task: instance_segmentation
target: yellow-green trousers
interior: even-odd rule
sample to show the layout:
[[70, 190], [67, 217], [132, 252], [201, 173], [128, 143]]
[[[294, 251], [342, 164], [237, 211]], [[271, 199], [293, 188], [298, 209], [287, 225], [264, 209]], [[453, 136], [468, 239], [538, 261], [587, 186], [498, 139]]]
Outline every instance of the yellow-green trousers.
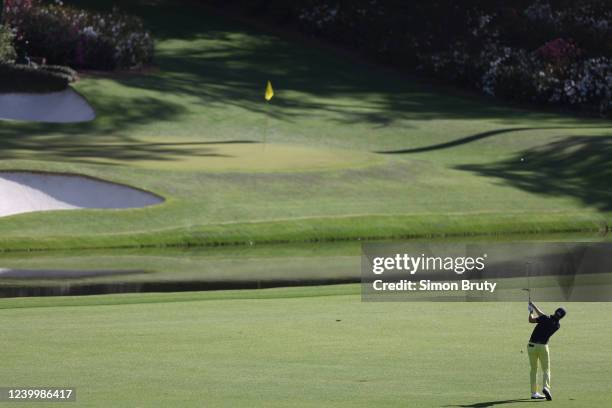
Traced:
[[543, 374], [543, 387], [550, 389], [551, 385], [550, 384], [551, 376], [550, 367], [549, 348], [547, 344], [529, 343], [527, 349], [531, 368], [530, 372], [531, 392], [534, 393], [538, 391], [537, 382], [537, 371], [538, 361], [539, 361]]

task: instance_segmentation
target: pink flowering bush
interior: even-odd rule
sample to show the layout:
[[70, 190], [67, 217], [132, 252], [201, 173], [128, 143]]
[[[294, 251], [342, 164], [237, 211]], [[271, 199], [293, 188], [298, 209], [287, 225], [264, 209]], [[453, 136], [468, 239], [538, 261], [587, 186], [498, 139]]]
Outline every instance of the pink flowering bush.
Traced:
[[544, 60], [550, 63], [557, 64], [561, 64], [570, 62], [576, 59], [581, 53], [580, 49], [570, 40], [566, 40], [562, 38], [558, 38], [546, 43], [536, 50], [536, 53]]
[[38, 59], [50, 64], [66, 65], [77, 68], [108, 70], [124, 68], [137, 68], [151, 61], [153, 54], [153, 41], [149, 33], [144, 28], [142, 22], [139, 18], [125, 15], [116, 8], [109, 13], [91, 12], [64, 5], [60, 0], [50, 5], [36, 0], [4, 0], [3, 17], [5, 24], [11, 28], [15, 35], [14, 43], [18, 54], [22, 59]]

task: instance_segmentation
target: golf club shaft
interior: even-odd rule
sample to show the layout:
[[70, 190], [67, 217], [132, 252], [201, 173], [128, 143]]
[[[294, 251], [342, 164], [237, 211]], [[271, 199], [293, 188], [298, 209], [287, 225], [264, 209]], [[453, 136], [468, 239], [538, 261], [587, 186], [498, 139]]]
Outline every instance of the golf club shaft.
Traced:
[[528, 299], [531, 304], [531, 294], [530, 275], [530, 263], [528, 260], [526, 263], [527, 285], [528, 293]]

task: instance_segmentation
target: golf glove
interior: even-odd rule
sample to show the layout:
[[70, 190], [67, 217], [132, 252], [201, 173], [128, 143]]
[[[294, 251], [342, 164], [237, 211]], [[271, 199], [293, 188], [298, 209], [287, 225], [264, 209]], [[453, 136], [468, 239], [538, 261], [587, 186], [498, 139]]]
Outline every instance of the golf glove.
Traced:
[[528, 306], [528, 310], [531, 314], [533, 312], [533, 308], [530, 303]]

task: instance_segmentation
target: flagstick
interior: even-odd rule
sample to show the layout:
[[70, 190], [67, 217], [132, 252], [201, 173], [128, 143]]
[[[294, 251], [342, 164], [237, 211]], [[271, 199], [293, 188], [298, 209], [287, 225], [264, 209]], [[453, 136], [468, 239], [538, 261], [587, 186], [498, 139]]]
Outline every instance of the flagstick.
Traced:
[[[266, 117], [265, 122], [264, 128], [263, 147], [262, 149], [265, 150], [265, 145], [266, 147], [268, 129], [269, 121], [269, 109], [271, 108], [264, 108], [264, 112]], [[267, 105], [271, 99], [272, 99], [274, 95], [274, 91], [271, 83], [269, 79], [267, 82], [266, 89], [264, 94], [264, 98], [266, 102]]]
[[[265, 120], [263, 136], [263, 146], [262, 150], [265, 150], [266, 145], [267, 141], [267, 137], [269, 122], [269, 117], [268, 112], [269, 108], [265, 108]], [[266, 106], [270, 105], [268, 104], [270, 103], [266, 102]]]

